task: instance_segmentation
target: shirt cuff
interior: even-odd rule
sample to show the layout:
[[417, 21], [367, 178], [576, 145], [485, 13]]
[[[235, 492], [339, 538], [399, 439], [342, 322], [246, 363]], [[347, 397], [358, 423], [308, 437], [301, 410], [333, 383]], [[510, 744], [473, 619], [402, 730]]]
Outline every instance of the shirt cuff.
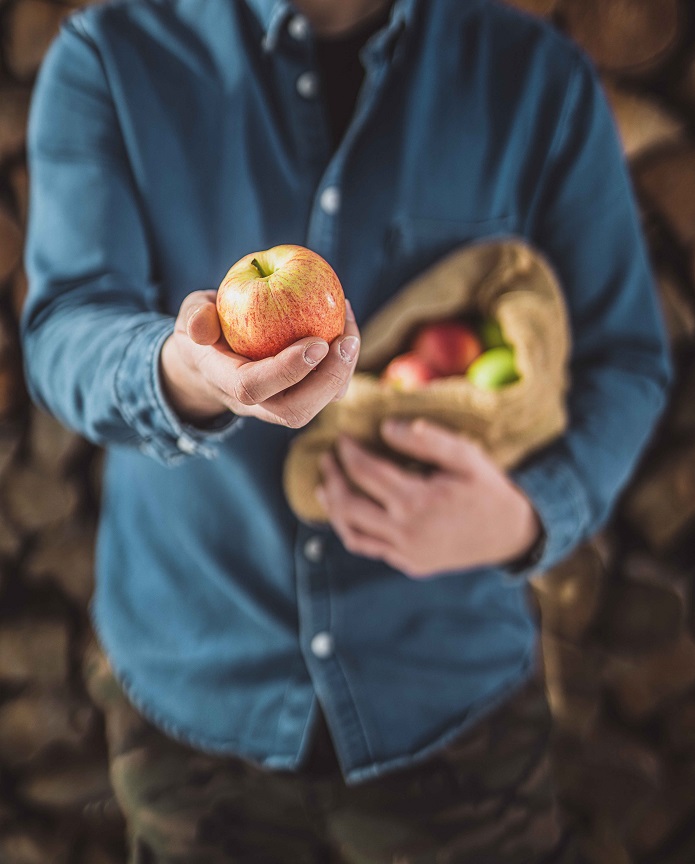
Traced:
[[591, 522], [591, 509], [586, 492], [581, 482], [565, 458], [557, 454], [547, 454], [536, 459], [510, 473], [510, 478], [527, 497], [534, 508], [540, 520], [544, 537], [544, 543], [539, 555], [525, 567], [509, 568], [509, 577], [515, 582], [547, 570], [566, 557], [589, 534]]
[[121, 413], [140, 438], [140, 450], [167, 465], [175, 465], [195, 455], [210, 459], [217, 455], [218, 445], [240, 428], [243, 420], [229, 413], [203, 428], [197, 427], [182, 421], [170, 406], [164, 394], [160, 378], [160, 355], [163, 344], [173, 331], [174, 321], [170, 316], [156, 315], [136, 330], [124, 353], [116, 373], [115, 382], [116, 399]]

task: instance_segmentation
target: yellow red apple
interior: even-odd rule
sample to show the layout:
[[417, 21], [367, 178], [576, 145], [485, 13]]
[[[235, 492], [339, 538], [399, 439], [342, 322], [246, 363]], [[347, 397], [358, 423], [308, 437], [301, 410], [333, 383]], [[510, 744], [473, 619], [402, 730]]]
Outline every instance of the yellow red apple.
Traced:
[[423, 325], [417, 333], [412, 343], [412, 348], [439, 377], [464, 374], [470, 365], [482, 352], [483, 346], [479, 337], [473, 328], [466, 323], [455, 321], [438, 321]]
[[391, 360], [380, 376], [380, 381], [397, 389], [404, 392], [413, 392], [438, 376], [420, 355], [412, 351], [398, 355]]
[[298, 340], [312, 335], [321, 338], [329, 343], [343, 332], [345, 324], [345, 297], [340, 281], [331, 266], [317, 253], [299, 245], [279, 245], [267, 250], [246, 255], [231, 267], [220, 284], [217, 295], [217, 310], [224, 337], [233, 351], [252, 360], [258, 360], [275, 355]]

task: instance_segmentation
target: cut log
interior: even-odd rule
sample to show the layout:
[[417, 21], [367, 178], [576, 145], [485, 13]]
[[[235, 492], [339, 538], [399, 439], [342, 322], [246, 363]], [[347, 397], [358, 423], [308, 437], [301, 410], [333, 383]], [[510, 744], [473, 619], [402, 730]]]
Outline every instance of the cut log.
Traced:
[[692, 857], [667, 858], [666, 849], [674, 847], [671, 841], [676, 835], [681, 835], [686, 826], [695, 824], [695, 786], [692, 775], [682, 771], [679, 766], [674, 766], [665, 774], [661, 792], [652, 805], [633, 826], [626, 839], [630, 852], [640, 860], [659, 862], [691, 861]]
[[20, 82], [28, 82], [32, 80], [50, 43], [57, 34], [60, 23], [69, 11], [69, 7], [46, 0], [18, 0], [10, 9], [5, 22], [4, 54], [7, 65], [12, 75]]
[[558, 5], [558, 0], [505, 0], [508, 4], [530, 13], [543, 17], [549, 17]]
[[0, 203], [0, 283], [5, 281], [19, 264], [22, 252], [23, 236], [18, 224], [7, 208]]
[[651, 99], [633, 90], [629, 90], [609, 80], [604, 80], [603, 84], [618, 127], [624, 151], [628, 159], [632, 160], [650, 151], [668, 144], [673, 144], [682, 140], [684, 133], [684, 125], [681, 121]]
[[107, 766], [87, 758], [66, 760], [51, 766], [42, 767], [35, 772], [27, 772], [18, 785], [18, 792], [21, 799], [33, 807], [54, 812], [65, 813], [70, 811], [79, 813], [94, 801], [111, 798], [113, 794], [110, 784]]
[[690, 608], [689, 577], [649, 556], [633, 554], [626, 557], [621, 566], [621, 579], [611, 582], [606, 588], [606, 598], [598, 631], [601, 643], [609, 652], [620, 652], [633, 655], [650, 652], [678, 639], [685, 632]]
[[21, 152], [24, 148], [28, 113], [31, 91], [29, 87], [7, 84], [0, 87], [0, 162]]
[[662, 269], [657, 271], [657, 283], [661, 307], [671, 344], [675, 346], [682, 345], [695, 338], [695, 311], [692, 300], [692, 292], [672, 274]]
[[688, 443], [660, 457], [657, 462], [642, 474], [626, 496], [623, 506], [623, 511], [628, 520], [646, 539], [654, 551], [663, 552], [676, 540], [679, 534], [695, 516], [695, 444]]
[[695, 439], [695, 362], [692, 362], [689, 366], [685, 367], [677, 389], [672, 399], [671, 406], [671, 413], [669, 417], [669, 430], [675, 436], [680, 436], [683, 440], [690, 439]]
[[16, 621], [4, 622], [0, 625], [0, 681], [16, 684], [28, 684], [55, 689], [65, 686], [68, 676], [68, 659], [69, 639], [67, 622], [59, 618], [46, 619], [33, 616], [28, 616]]
[[19, 321], [27, 294], [28, 288], [28, 280], [23, 266], [19, 266], [16, 270], [12, 279], [11, 292], [12, 308], [15, 315]]
[[584, 833], [582, 839], [582, 845], [583, 859], [592, 864], [633, 864], [633, 860], [627, 848], [621, 832], [610, 818], [597, 811], [589, 821], [589, 826]]
[[29, 180], [27, 166], [22, 162], [18, 162], [11, 168], [9, 176], [9, 180], [16, 206], [18, 217], [22, 226], [25, 227], [28, 213], [29, 191]]
[[555, 762], [559, 767], [557, 774], [563, 800], [571, 805], [572, 809], [588, 815], [599, 814], [615, 826], [620, 836], [624, 836], [651, 806], [661, 790], [662, 768], [657, 754], [637, 737], [627, 734], [619, 727], [606, 723], [600, 723], [587, 739], [581, 742], [581, 751], [568, 766], [559, 765], [557, 756]]
[[558, 8], [559, 18], [568, 32], [587, 52], [600, 68], [627, 73], [640, 73], [652, 71], [667, 59], [678, 44], [678, 38], [683, 27], [681, 20], [678, 0], [560, 0]]
[[20, 392], [18, 379], [21, 374], [21, 367], [16, 347], [8, 341], [3, 345], [3, 338], [4, 326], [0, 319], [0, 422], [10, 420], [16, 417], [20, 400]]
[[58, 585], [63, 592], [79, 606], [86, 609], [94, 588], [94, 531], [75, 523], [66, 525], [44, 531], [40, 535], [25, 564], [25, 574], [30, 584], [40, 584], [51, 582]]
[[554, 634], [574, 642], [579, 642], [596, 619], [601, 602], [602, 588], [605, 578], [605, 570], [602, 558], [594, 544], [588, 543], [582, 546], [566, 561], [541, 576], [534, 578], [532, 583], [541, 609], [542, 622], [545, 629]]
[[580, 648], [565, 640], [559, 639], [544, 630], [542, 637], [542, 646], [546, 685], [550, 707], [559, 733], [571, 736], [584, 737], [590, 733], [600, 714], [603, 655], [594, 649]]
[[8, 514], [19, 527], [27, 531], [32, 531], [66, 523], [74, 512], [77, 504], [78, 496], [74, 485], [65, 480], [49, 476], [40, 468], [32, 464], [26, 465], [13, 465], [6, 473], [6, 485], [2, 492]]
[[30, 416], [30, 453], [33, 465], [42, 471], [54, 477], [61, 478], [65, 476], [69, 456], [76, 446], [78, 441], [78, 436], [46, 412], [37, 408], [32, 408]]
[[[686, 754], [691, 760], [695, 755], [695, 694], [690, 694], [679, 704], [673, 707], [664, 718], [662, 728], [662, 740], [667, 749], [677, 757], [682, 757]], [[695, 798], [693, 804], [695, 809]]]
[[676, 701], [695, 686], [695, 644], [689, 635], [683, 635], [676, 641], [646, 656], [631, 658], [613, 656], [608, 659], [603, 669], [603, 678], [621, 716], [628, 722], [641, 723], [663, 711], [668, 704]]
[[640, 195], [666, 220], [677, 238], [686, 247], [695, 242], [695, 147], [690, 144], [666, 149], [646, 159], [635, 168], [635, 182]]
[[0, 861], [4, 864], [50, 864], [71, 864], [72, 854], [72, 849], [65, 837], [53, 836], [41, 825], [36, 825], [28, 822], [21, 828], [14, 827], [9, 831], [0, 835]]
[[63, 689], [55, 693], [45, 692], [24, 693], [0, 705], [0, 761], [14, 769], [40, 756], [43, 752], [56, 745], [75, 749], [84, 744], [96, 713], [94, 708], [88, 703], [78, 703], [67, 695]]

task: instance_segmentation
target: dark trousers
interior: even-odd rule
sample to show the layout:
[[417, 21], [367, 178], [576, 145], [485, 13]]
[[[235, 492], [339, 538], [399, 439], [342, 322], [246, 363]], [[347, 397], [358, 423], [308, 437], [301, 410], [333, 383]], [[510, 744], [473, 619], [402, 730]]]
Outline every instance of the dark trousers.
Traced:
[[580, 864], [575, 835], [565, 826], [555, 799], [549, 755], [550, 714], [541, 677], [534, 678], [468, 732], [426, 762], [350, 788], [343, 781], [325, 721], [321, 718], [308, 762], [299, 773], [266, 770], [239, 758], [208, 756], [169, 739], [140, 716], [124, 697], [103, 654], [93, 645], [86, 659], [87, 680], [93, 698], [104, 711], [113, 787], [127, 822], [132, 864], [402, 864]]

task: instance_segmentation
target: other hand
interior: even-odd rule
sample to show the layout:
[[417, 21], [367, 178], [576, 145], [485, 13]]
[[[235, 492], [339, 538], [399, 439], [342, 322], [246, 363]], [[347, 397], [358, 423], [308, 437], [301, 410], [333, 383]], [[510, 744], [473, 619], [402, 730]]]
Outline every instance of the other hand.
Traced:
[[341, 438], [337, 446], [337, 458], [327, 454], [322, 458], [323, 483], [316, 491], [335, 530], [348, 550], [356, 554], [383, 560], [413, 578], [432, 576], [442, 572], [511, 562], [528, 551], [539, 536], [541, 528], [539, 519], [529, 500], [478, 446], [466, 438], [422, 419], [411, 422], [387, 420], [382, 427], [383, 438], [392, 449], [433, 466], [430, 474], [414, 473], [370, 452], [347, 437]]
[[239, 416], [252, 416], [268, 422], [294, 428], [304, 427], [326, 404], [344, 395], [354, 371], [360, 343], [357, 325], [348, 303], [345, 332], [330, 344], [317, 337], [307, 337], [298, 341], [275, 356], [255, 362], [232, 352], [222, 335], [215, 304], [216, 291], [197, 291], [187, 296], [180, 307], [173, 334], [164, 342], [160, 357], [160, 369], [164, 390], [174, 410], [183, 418], [192, 422], [206, 422], [228, 410]]

